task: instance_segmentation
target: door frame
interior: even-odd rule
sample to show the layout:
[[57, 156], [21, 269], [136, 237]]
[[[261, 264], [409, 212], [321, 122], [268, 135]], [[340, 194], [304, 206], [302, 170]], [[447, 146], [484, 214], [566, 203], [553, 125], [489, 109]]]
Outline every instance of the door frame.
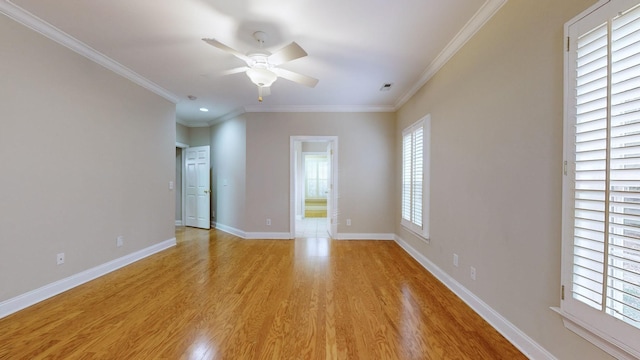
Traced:
[[185, 162], [185, 150], [190, 147], [189, 145], [184, 143], [176, 142], [175, 146], [182, 149], [181, 154], [181, 165], [180, 169], [181, 181], [181, 209], [182, 209], [181, 213], [182, 215], [180, 220], [181, 224], [180, 226], [185, 226], [185, 218], [184, 220], [186, 210], [185, 205], [185, 168], [184, 170]]
[[309, 142], [326, 142], [330, 143], [333, 150], [333, 158], [331, 164], [331, 182], [334, 186], [330, 191], [330, 195], [327, 200], [331, 202], [331, 206], [327, 205], [332, 211], [326, 215], [331, 219], [331, 225], [329, 230], [330, 234], [333, 238], [337, 237], [338, 197], [338, 162], [338, 136], [290, 136], [290, 237], [295, 239], [296, 205], [296, 163], [295, 159], [296, 143]]

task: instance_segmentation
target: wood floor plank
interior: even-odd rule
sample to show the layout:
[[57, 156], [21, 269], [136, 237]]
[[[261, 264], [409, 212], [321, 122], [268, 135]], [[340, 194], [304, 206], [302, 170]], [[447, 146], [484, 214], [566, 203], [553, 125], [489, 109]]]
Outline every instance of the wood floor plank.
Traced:
[[525, 359], [520, 352], [393, 242], [379, 241], [335, 241], [327, 239], [266, 240], [244, 240], [219, 231], [177, 228], [177, 246], [128, 266], [0, 320], [0, 360], [29, 359], [479, 359]]

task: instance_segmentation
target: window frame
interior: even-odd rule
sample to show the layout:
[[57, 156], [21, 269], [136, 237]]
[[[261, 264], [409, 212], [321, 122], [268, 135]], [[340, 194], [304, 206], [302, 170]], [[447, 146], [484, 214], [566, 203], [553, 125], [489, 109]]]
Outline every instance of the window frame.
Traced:
[[[576, 131], [575, 126], [575, 88], [572, 73], [576, 69], [573, 64], [576, 39], [573, 32], [587, 31], [615, 16], [620, 11], [625, 11], [638, 4], [638, 0], [601, 0], [565, 24], [564, 79], [564, 123], [563, 152], [562, 225], [561, 304], [560, 308], [551, 308], [562, 316], [565, 327], [619, 359], [633, 359], [640, 358], [640, 344], [636, 343], [640, 335], [640, 330], [615, 318], [604, 311], [595, 309], [573, 298], [572, 293], [574, 258], [574, 221], [575, 203], [574, 174], [576, 169], [575, 142]], [[607, 265], [605, 257], [604, 266], [606, 271]]]
[[[430, 180], [430, 170], [431, 116], [427, 115], [403, 129], [402, 133], [401, 150], [401, 192], [400, 205], [401, 209], [400, 214], [402, 226], [409, 231], [428, 242], [429, 242], [429, 228]], [[404, 169], [405, 153], [404, 149], [405, 141], [405, 134], [412, 133], [419, 129], [421, 126], [423, 133], [422, 164], [422, 225], [420, 226], [410, 220], [404, 219], [403, 208], [403, 200], [405, 197], [404, 174]], [[415, 155], [412, 151], [412, 156]]]

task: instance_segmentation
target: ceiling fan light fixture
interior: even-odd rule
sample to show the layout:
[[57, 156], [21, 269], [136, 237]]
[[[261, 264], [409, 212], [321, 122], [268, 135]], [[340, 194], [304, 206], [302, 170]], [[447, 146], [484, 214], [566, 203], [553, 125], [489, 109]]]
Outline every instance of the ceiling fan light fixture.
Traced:
[[268, 87], [272, 85], [278, 78], [276, 74], [270, 70], [263, 68], [251, 68], [246, 71], [247, 75], [253, 83], [260, 87]]

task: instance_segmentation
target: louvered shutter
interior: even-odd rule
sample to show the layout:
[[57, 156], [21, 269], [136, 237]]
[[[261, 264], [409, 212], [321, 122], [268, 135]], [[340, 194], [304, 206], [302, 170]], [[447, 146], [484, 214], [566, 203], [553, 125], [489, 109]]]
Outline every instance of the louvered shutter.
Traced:
[[[565, 235], [570, 251], [570, 296], [563, 303], [563, 310], [579, 321], [583, 327], [636, 357], [640, 352], [640, 343], [631, 339], [640, 339], [640, 4], [636, 1], [621, 1], [611, 2], [569, 27], [571, 51], [568, 56], [569, 107], [567, 111], [569, 152], [568, 156], [569, 166], [565, 180], [565, 203], [566, 207], [564, 225], [569, 227]], [[621, 9], [617, 11], [616, 6], [632, 6]]]
[[428, 237], [427, 226], [428, 204], [428, 185], [426, 181], [428, 173], [427, 152], [428, 146], [428, 133], [425, 129], [430, 129], [429, 116], [412, 125], [403, 131], [402, 157], [402, 224], [412, 231], [425, 238]]

